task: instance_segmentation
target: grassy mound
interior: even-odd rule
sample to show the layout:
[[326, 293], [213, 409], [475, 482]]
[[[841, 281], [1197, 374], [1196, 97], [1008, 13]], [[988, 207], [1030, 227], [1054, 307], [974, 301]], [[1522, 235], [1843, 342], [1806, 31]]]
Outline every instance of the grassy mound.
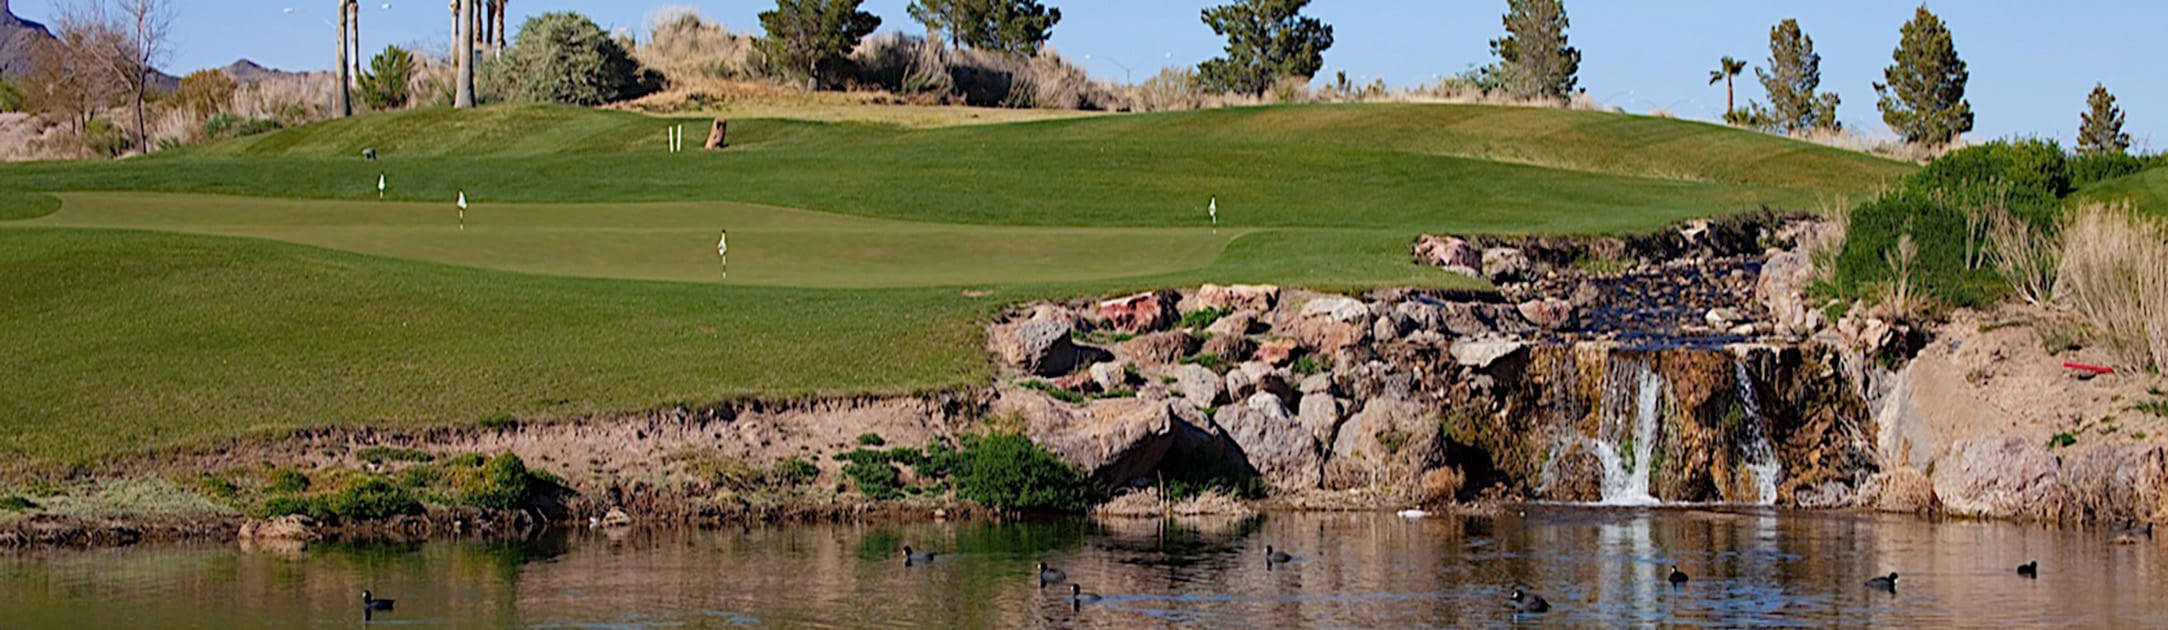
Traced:
[[[1335, 290], [1382, 286], [1468, 286], [1466, 279], [1410, 264], [1407, 246], [1418, 232], [1610, 232], [1651, 229], [1679, 219], [1863, 193], [1915, 168], [1714, 125], [1595, 113], [1471, 106], [1388, 105], [1263, 108], [934, 128], [764, 120], [734, 122], [730, 152], [663, 153], [664, 118], [543, 106], [367, 115], [119, 163], [0, 165], [1, 198], [0, 223], [0, 345], [12, 386], [0, 391], [0, 460], [38, 466], [322, 426], [432, 427], [510, 416], [598, 413], [741, 398], [902, 393], [975, 386], [986, 379], [978, 320], [1006, 302], [1207, 283], [1271, 283]], [[722, 285], [712, 248], [717, 228], [732, 229], [731, 283]], [[450, 201], [463, 190], [474, 203], [462, 233]], [[1203, 208], [1217, 194], [1222, 225], [1214, 232]], [[388, 201], [377, 201], [378, 176], [389, 182]], [[695, 139], [706, 122], [684, 119]]]

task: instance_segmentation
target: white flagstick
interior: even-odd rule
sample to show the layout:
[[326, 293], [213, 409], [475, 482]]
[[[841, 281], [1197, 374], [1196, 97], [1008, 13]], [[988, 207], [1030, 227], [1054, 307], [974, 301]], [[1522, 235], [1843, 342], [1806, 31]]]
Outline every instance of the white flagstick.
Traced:
[[718, 243], [717, 251], [722, 263], [722, 270], [723, 278], [727, 279], [727, 253], [728, 249], [727, 242], [727, 229], [721, 231], [721, 236]]
[[463, 232], [464, 228], [464, 213], [468, 207], [468, 202], [463, 190], [458, 194], [457, 204], [459, 211], [459, 230]]
[[384, 174], [380, 173], [379, 181], [377, 183], [377, 188], [380, 200], [383, 200], [385, 196], [386, 186], [386, 178]]
[[1211, 198], [1209, 209], [1208, 211], [1210, 216], [1214, 234], [1216, 234], [1217, 222], [1217, 210], [1216, 195]]

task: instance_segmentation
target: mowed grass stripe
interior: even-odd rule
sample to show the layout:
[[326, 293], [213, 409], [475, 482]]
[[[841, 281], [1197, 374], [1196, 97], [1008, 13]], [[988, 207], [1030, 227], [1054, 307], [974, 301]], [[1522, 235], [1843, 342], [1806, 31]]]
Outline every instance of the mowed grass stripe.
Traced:
[[451, 204], [302, 200], [135, 193], [66, 193], [62, 212], [17, 226], [128, 228], [265, 238], [383, 256], [547, 275], [713, 283], [725, 280], [715, 246], [721, 229], [731, 229], [732, 253], [728, 281], [734, 284], [836, 288], [854, 288], [1061, 283], [1159, 275], [1208, 267], [1240, 230], [1137, 228], [1041, 228], [901, 222], [732, 203], [525, 205], [476, 204], [469, 207], [461, 230], [458, 210]]

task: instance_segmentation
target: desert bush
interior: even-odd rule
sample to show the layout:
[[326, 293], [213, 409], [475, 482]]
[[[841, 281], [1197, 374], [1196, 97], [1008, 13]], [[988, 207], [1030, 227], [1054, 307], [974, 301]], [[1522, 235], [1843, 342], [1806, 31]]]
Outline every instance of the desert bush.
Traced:
[[2071, 157], [2068, 161], [2068, 168], [2071, 185], [2080, 187], [2137, 173], [2147, 168], [2147, 162], [2142, 158], [2119, 152], [2084, 154]]
[[314, 74], [266, 79], [238, 87], [223, 112], [242, 120], [273, 120], [281, 127], [293, 127], [328, 118], [332, 92], [337, 82], [335, 78]]
[[[2073, 190], [2063, 152], [2052, 141], [2026, 140], [2013, 142], [2001, 141], [1951, 151], [1901, 182], [1892, 190], [1852, 211], [1845, 247], [1836, 260], [1835, 291], [1850, 298], [1894, 296], [1869, 296], [1871, 288], [1888, 286], [1893, 279], [1891, 256], [1903, 235], [1919, 235], [1917, 259], [1912, 260], [1910, 284], [1918, 297], [1956, 306], [1979, 306], [1999, 297], [2008, 286], [2001, 275], [1995, 223], [2006, 214], [2036, 233], [2053, 225], [2061, 212], [2061, 198]], [[2004, 240], [2020, 237], [2014, 226], [2003, 225]]]
[[279, 121], [272, 119], [248, 119], [232, 114], [218, 114], [205, 121], [203, 129], [205, 137], [215, 140], [250, 136], [277, 130], [283, 127]]
[[23, 111], [25, 101], [21, 90], [12, 82], [0, 77], [0, 113], [11, 113]]
[[163, 101], [172, 107], [191, 111], [201, 119], [207, 119], [223, 110], [230, 102], [233, 95], [240, 88], [236, 82], [220, 70], [200, 70], [182, 78], [177, 89]]
[[2129, 206], [2090, 204], [2076, 210], [2062, 232], [2061, 258], [2056, 269], [2055, 303], [2070, 309], [2088, 326], [2095, 342], [2109, 350], [2126, 367], [2158, 370], [2168, 366], [2168, 228], [2158, 219], [2140, 214]]
[[2009, 212], [2000, 212], [1990, 217], [1989, 242], [1995, 269], [2011, 287], [2012, 295], [2034, 306], [2046, 305], [2052, 297], [2062, 246], [2049, 233], [2048, 229], [2019, 218]]
[[133, 142], [128, 132], [122, 129], [105, 119], [95, 119], [84, 125], [80, 138], [85, 148], [93, 154], [108, 157], [120, 156], [133, 148]]
[[259, 512], [267, 518], [301, 514], [322, 521], [379, 520], [394, 516], [420, 514], [424, 508], [408, 490], [380, 477], [371, 476], [349, 484], [334, 494], [310, 496], [276, 496], [265, 501]]
[[649, 18], [649, 39], [635, 48], [633, 54], [642, 65], [660, 72], [665, 79], [675, 84], [702, 77], [742, 79], [759, 76], [763, 62], [753, 37], [731, 33], [724, 25], [704, 20], [694, 8], [665, 8]]
[[358, 93], [361, 103], [369, 109], [380, 111], [405, 107], [410, 99], [410, 88], [415, 71], [415, 56], [410, 52], [397, 46], [388, 46], [370, 61], [369, 68], [358, 80]]
[[1090, 80], [1088, 74], [1049, 49], [1035, 56], [987, 50], [953, 49], [917, 36], [888, 33], [864, 39], [850, 57], [860, 83], [906, 96], [929, 95], [941, 101], [989, 107], [1101, 110], [1116, 108], [1118, 98], [1108, 90]]
[[636, 97], [654, 90], [660, 79], [642, 70], [624, 44], [615, 39], [586, 17], [576, 13], [548, 13], [525, 21], [512, 47], [488, 62], [479, 89], [491, 101], [555, 103], [592, 106]]
[[853, 461], [846, 464], [843, 471], [860, 493], [872, 499], [880, 501], [895, 500], [903, 498], [905, 494], [900, 472], [895, 466], [884, 461]]
[[512, 510], [524, 507], [534, 500], [542, 484], [532, 475], [518, 456], [510, 453], [505, 453], [489, 459], [478, 468], [478, 476], [460, 493], [459, 502], [470, 506], [501, 510]]
[[1001, 509], [1031, 511], [1075, 512], [1087, 508], [1091, 502], [1090, 485], [1082, 472], [1016, 433], [966, 437], [958, 452], [954, 471], [957, 493], [960, 498]]
[[2040, 219], [2038, 210], [2052, 211], [2056, 201], [2074, 190], [2064, 151], [2052, 140], [2029, 139], [2012, 141], [1998, 141], [1956, 150], [1940, 157], [1910, 177], [1907, 185], [1919, 189], [1956, 192], [2000, 186], [2009, 194], [2009, 203], [2022, 214], [2031, 210]]

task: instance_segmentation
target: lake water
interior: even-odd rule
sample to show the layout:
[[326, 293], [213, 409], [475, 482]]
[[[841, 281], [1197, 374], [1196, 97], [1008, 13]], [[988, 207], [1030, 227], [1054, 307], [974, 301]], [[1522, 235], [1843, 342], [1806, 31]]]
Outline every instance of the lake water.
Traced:
[[[368, 625], [392, 627], [690, 628], [709, 627], [1556, 627], [2168, 627], [2168, 554], [2159, 542], [2114, 547], [2102, 532], [2075, 532], [1999, 523], [1932, 523], [1905, 516], [1676, 509], [1636, 510], [1528, 506], [1491, 518], [1435, 517], [1411, 521], [1388, 514], [1276, 514], [1256, 519], [1193, 523], [1060, 521], [1007, 524], [826, 525], [716, 530], [567, 531], [526, 542], [320, 545], [300, 553], [243, 552], [229, 546], [159, 546], [117, 550], [0, 552], [0, 628], [334, 628], [363, 626], [358, 594], [366, 588], [398, 604]], [[1073, 607], [1062, 587], [1039, 589], [1034, 564], [1044, 559], [1105, 600]], [[1517, 583], [1549, 599], [1553, 612], [1516, 617], [1503, 604]], [[944, 553], [930, 563], [906, 568], [897, 550], [907, 544]], [[1902, 574], [1895, 594], [1871, 590], [1862, 581], [1892, 571]], [[1266, 544], [1294, 553], [1296, 561], [1267, 570]], [[1676, 589], [1663, 581], [1674, 563], [1694, 578]], [[2040, 579], [2020, 579], [2013, 568], [2037, 558]]]

